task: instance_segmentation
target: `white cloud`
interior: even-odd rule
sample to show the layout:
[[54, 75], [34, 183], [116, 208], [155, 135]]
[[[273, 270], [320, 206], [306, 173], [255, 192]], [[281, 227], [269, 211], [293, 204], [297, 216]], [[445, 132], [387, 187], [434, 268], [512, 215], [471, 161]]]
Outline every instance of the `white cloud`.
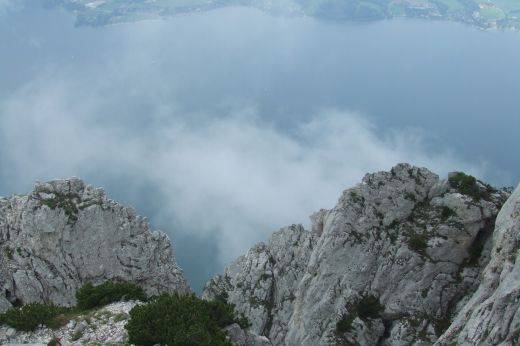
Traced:
[[343, 189], [358, 183], [365, 173], [389, 168], [399, 162], [409, 162], [428, 167], [442, 174], [460, 167], [478, 174], [478, 170], [465, 164], [449, 153], [428, 153], [423, 145], [422, 134], [416, 130], [404, 130], [379, 136], [374, 125], [360, 115], [338, 110], [323, 110], [313, 119], [287, 131], [276, 128], [255, 117], [254, 107], [223, 116], [209, 113], [194, 122], [172, 111], [147, 116], [152, 122], [142, 127], [133, 125], [130, 118], [103, 119], [96, 115], [102, 104], [95, 92], [79, 98], [70, 84], [43, 79], [29, 85], [5, 102], [0, 123], [0, 144], [2, 148], [2, 174], [13, 186], [37, 179], [48, 179], [56, 177], [104, 175], [112, 177], [129, 176], [128, 190], [138, 181], [152, 183], [161, 190], [162, 215], [175, 221], [179, 228], [176, 232], [190, 232], [202, 236], [217, 235], [221, 262], [227, 262], [241, 253], [253, 243], [266, 238], [268, 234], [279, 227], [293, 223], [306, 223], [308, 214], [318, 209], [332, 207]]
[[9, 10], [13, 9], [17, 5], [16, 0], [0, 0], [0, 16], [4, 14]]
[[[314, 117], [291, 117], [289, 129], [273, 123], [276, 115], [267, 114], [265, 108], [258, 112], [248, 100], [258, 100], [260, 107], [272, 102], [283, 108], [285, 97], [312, 98], [322, 84], [336, 85], [333, 80], [318, 79], [316, 88], [295, 88], [296, 84], [313, 84], [314, 74], [301, 77], [307, 68], [327, 57], [309, 36], [314, 27], [295, 30], [284, 21], [265, 16], [242, 16], [243, 12], [225, 12], [224, 18], [192, 16], [152, 25], [143, 22], [131, 25], [64, 32], [59, 41], [53, 39], [62, 26], [55, 28], [41, 38], [42, 44], [30, 51], [36, 56], [48, 57], [34, 65], [25, 85], [0, 101], [0, 187], [6, 192], [25, 192], [33, 181], [76, 175], [104, 185], [109, 195], [127, 195], [133, 201], [159, 199], [160, 208], [154, 216], [174, 226], [176, 235], [183, 232], [217, 240], [222, 264], [229, 261], [278, 228], [291, 223], [306, 223], [309, 214], [318, 209], [332, 207], [343, 189], [358, 183], [365, 173], [389, 168], [399, 162], [411, 162], [444, 174], [451, 170], [463, 169], [483, 177], [484, 167], [469, 165], [452, 153], [426, 147], [425, 135], [418, 129], [384, 130], [376, 126], [365, 115], [339, 109], [324, 109], [315, 112]], [[328, 57], [330, 66], [346, 65], [343, 55], [332, 52]], [[285, 78], [294, 80], [285, 93], [284, 82], [276, 76], [294, 68]], [[332, 71], [317, 69], [315, 75], [332, 76]], [[26, 71], [25, 62], [9, 69]], [[38, 31], [30, 30], [26, 36], [40, 38]], [[154, 196], [142, 186], [154, 188]], [[335, 42], [339, 38], [319, 35]], [[237, 31], [236, 27], [248, 27], [246, 31]], [[125, 188], [124, 194], [113, 191]]]

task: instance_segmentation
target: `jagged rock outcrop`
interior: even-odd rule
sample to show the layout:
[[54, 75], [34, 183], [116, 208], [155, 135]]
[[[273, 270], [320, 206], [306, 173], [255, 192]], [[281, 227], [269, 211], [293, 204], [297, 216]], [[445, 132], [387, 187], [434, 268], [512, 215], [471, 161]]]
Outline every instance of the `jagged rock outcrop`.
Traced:
[[229, 340], [231, 341], [234, 346], [272, 346], [271, 342], [264, 336], [260, 336], [252, 333], [248, 330], [244, 330], [237, 324], [233, 324], [225, 328], [226, 333], [227, 332]]
[[322, 210], [312, 216], [312, 231], [308, 232], [300, 226], [291, 226], [274, 233], [266, 244], [260, 243], [225, 269], [225, 273], [209, 281], [204, 292], [204, 298], [224, 297], [252, 321], [251, 331], [269, 337], [273, 345], [317, 345], [340, 344], [383, 345], [433, 344], [450, 324], [452, 317], [458, 314], [481, 282], [482, 268], [489, 262], [495, 219], [508, 194], [460, 173], [452, 174], [445, 181], [426, 169], [400, 163], [389, 172], [369, 173], [359, 185], [344, 192], [336, 206], [330, 210]]
[[164, 233], [149, 230], [147, 219], [136, 215], [135, 211], [107, 198], [102, 189], [94, 189], [78, 179], [52, 181], [48, 183], [37, 183], [33, 192], [26, 196], [15, 196], [0, 199], [0, 313], [11, 306], [35, 302], [50, 302], [60, 305], [69, 306], [75, 304], [75, 291], [86, 282], [99, 283], [109, 280], [134, 282], [142, 287], [148, 295], [171, 291], [188, 292], [188, 287], [181, 270], [175, 262], [170, 241]]
[[490, 262], [486, 267], [482, 276], [482, 281], [478, 289], [464, 307], [458, 314], [450, 327], [438, 341], [438, 345], [451, 345], [455, 344], [462, 345], [520, 345], [520, 339], [520, 190], [520, 185], [508, 200], [498, 215], [496, 222], [496, 227], [493, 237], [493, 248]]
[[245, 256], [241, 256], [225, 270], [225, 274], [212, 279], [203, 292], [203, 298], [207, 299], [220, 298], [224, 297], [238, 308], [239, 312], [245, 314], [252, 325], [250, 329], [255, 333], [267, 336], [275, 344], [282, 342], [288, 330], [287, 324], [293, 312], [295, 296], [300, 281], [306, 269], [308, 260], [317, 238], [314, 234], [306, 231], [300, 226], [293, 225], [274, 233], [266, 244], [261, 243], [251, 249]]

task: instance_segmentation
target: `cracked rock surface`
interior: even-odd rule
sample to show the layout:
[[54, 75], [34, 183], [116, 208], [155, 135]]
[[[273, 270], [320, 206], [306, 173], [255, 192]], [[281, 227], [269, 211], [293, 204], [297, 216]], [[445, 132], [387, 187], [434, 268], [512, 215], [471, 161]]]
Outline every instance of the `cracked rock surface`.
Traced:
[[[493, 235], [496, 217], [510, 194], [462, 174], [452, 174], [445, 181], [426, 169], [400, 163], [390, 171], [366, 175], [360, 184], [344, 191], [334, 209], [319, 211], [311, 216], [312, 224], [311, 232], [297, 225], [284, 228], [272, 235], [267, 242], [258, 244], [226, 268], [224, 273], [209, 280], [204, 291], [204, 298], [224, 297], [252, 321], [251, 331], [269, 338], [273, 345], [432, 345], [445, 332], [455, 317], [472, 306], [470, 313], [478, 314], [477, 307], [489, 294], [489, 290], [476, 299], [473, 294], [489, 274], [486, 265], [504, 266], [504, 258], [496, 259], [497, 238], [516, 239], [516, 247], [502, 245], [502, 256], [509, 258], [518, 252], [518, 217], [516, 213], [516, 229], [510, 236], [499, 235], [504, 227], [515, 228], [499, 218], [498, 234]], [[494, 272], [495, 278], [502, 272], [511, 272], [510, 281], [519, 286], [518, 274], [511, 264]], [[466, 335], [472, 331], [459, 328], [450, 340], [475, 340]], [[501, 290], [504, 304], [518, 293], [507, 295], [508, 290]], [[518, 307], [513, 311], [506, 310], [518, 321]], [[507, 311], [497, 306], [497, 312]]]
[[207, 284], [202, 297], [210, 300], [224, 295], [229, 302], [236, 306], [238, 312], [246, 315], [252, 325], [250, 330], [257, 334], [266, 336], [275, 344], [282, 343], [288, 329], [288, 322], [293, 313], [295, 297], [298, 285], [305, 271], [310, 254], [316, 242], [316, 236], [306, 231], [300, 226], [293, 225], [274, 233], [266, 245], [262, 243], [254, 247], [245, 255], [239, 258], [225, 270], [225, 274], [214, 278]]
[[438, 345], [474, 345], [478, 344], [495, 345], [499, 344], [508, 345], [520, 345], [520, 339], [520, 190], [520, 185], [506, 203], [498, 215], [496, 222], [496, 227], [493, 237], [493, 246], [491, 260], [485, 268], [480, 286], [462, 310], [458, 313], [450, 327], [438, 341]]
[[164, 233], [157, 231], [150, 231], [147, 219], [137, 215], [134, 210], [107, 198], [103, 189], [95, 189], [78, 179], [69, 179], [36, 184], [33, 192], [26, 196], [15, 196], [0, 199], [0, 313], [11, 307], [34, 302], [46, 302], [64, 306], [75, 305], [75, 291], [86, 282], [98, 284], [108, 280], [134, 282], [143, 288], [148, 295], [174, 291], [188, 292], [189, 288], [178, 265], [175, 261], [170, 241]]

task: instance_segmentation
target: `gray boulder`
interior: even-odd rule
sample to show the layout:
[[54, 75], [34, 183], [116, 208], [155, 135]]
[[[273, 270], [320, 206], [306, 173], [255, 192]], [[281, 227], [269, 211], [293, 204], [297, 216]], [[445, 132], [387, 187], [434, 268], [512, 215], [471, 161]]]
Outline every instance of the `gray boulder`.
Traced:
[[226, 331], [230, 340], [234, 346], [272, 346], [271, 342], [265, 337], [254, 334], [247, 330], [242, 329], [238, 324], [233, 324], [225, 328], [225, 332]]
[[15, 196], [0, 199], [0, 311], [4, 311], [11, 306], [35, 302], [46, 302], [67, 306], [75, 304], [75, 291], [86, 282], [98, 284], [108, 280], [133, 282], [139, 285], [150, 295], [172, 291], [189, 292], [189, 288], [174, 258], [170, 241], [164, 233], [150, 230], [147, 219], [136, 215], [135, 211], [107, 198], [103, 190], [92, 188], [79, 179], [69, 179], [36, 184], [33, 192], [26, 196]]

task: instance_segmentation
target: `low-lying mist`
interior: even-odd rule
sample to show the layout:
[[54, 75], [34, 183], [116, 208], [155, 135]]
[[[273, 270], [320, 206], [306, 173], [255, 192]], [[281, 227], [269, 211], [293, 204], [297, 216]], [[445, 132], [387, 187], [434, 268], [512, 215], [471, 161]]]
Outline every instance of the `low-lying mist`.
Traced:
[[[3, 191], [9, 187], [18, 192], [32, 181], [79, 175], [91, 183], [104, 186], [110, 195], [131, 203], [151, 217], [154, 224], [163, 226], [171, 236], [189, 277], [190, 266], [182, 261], [183, 252], [200, 251], [189, 242], [191, 238], [213, 241], [210, 262], [217, 261], [219, 267], [236, 257], [255, 242], [263, 240], [275, 229], [293, 223], [307, 223], [309, 214], [319, 209], [332, 207], [343, 189], [357, 183], [366, 172], [388, 169], [397, 162], [409, 162], [430, 167], [443, 174], [454, 168], [460, 168], [481, 175], [483, 171], [448, 152], [429, 153], [423, 142], [423, 134], [418, 130], [387, 131], [382, 137], [374, 125], [358, 114], [335, 110], [322, 110], [312, 119], [283, 131], [258, 117], [254, 108], [238, 109], [227, 115], [209, 113], [196, 115], [197, 122], [184, 119], [186, 114], [179, 115], [174, 111], [148, 115], [146, 124], [139, 126], [133, 120], [100, 119], [96, 110], [104, 106], [101, 95], [77, 97], [78, 93], [71, 85], [59, 84], [45, 79], [20, 91], [5, 103], [0, 121], [0, 144], [1, 148]], [[189, 244], [176, 243], [178, 234]]]
[[[178, 260], [196, 290], [217, 270], [278, 228], [293, 223], [307, 223], [309, 214], [319, 209], [333, 207], [342, 190], [359, 182], [365, 173], [391, 167], [401, 161], [428, 167], [441, 175], [458, 168], [500, 184], [513, 184], [520, 168], [520, 161], [503, 151], [503, 146], [514, 146], [512, 135], [519, 120], [515, 115], [520, 84], [508, 76], [493, 77], [497, 72], [518, 71], [516, 50], [500, 51], [500, 63], [489, 64], [495, 53], [475, 58], [477, 34], [487, 46], [498, 45], [496, 33], [481, 33], [473, 29], [446, 23], [386, 22], [366, 26], [317, 22], [306, 18], [292, 19], [274, 18], [255, 10], [229, 9], [201, 15], [101, 28], [73, 28], [73, 18], [63, 12], [37, 10], [17, 12], [2, 18], [0, 37], [7, 48], [0, 60], [0, 174], [0, 194], [27, 193], [34, 181], [77, 176], [96, 186], [103, 186], [111, 197], [133, 206], [171, 236]], [[478, 71], [486, 84], [465, 85]], [[502, 94], [492, 93], [499, 80], [508, 88]], [[504, 40], [517, 40], [505, 34]]]

